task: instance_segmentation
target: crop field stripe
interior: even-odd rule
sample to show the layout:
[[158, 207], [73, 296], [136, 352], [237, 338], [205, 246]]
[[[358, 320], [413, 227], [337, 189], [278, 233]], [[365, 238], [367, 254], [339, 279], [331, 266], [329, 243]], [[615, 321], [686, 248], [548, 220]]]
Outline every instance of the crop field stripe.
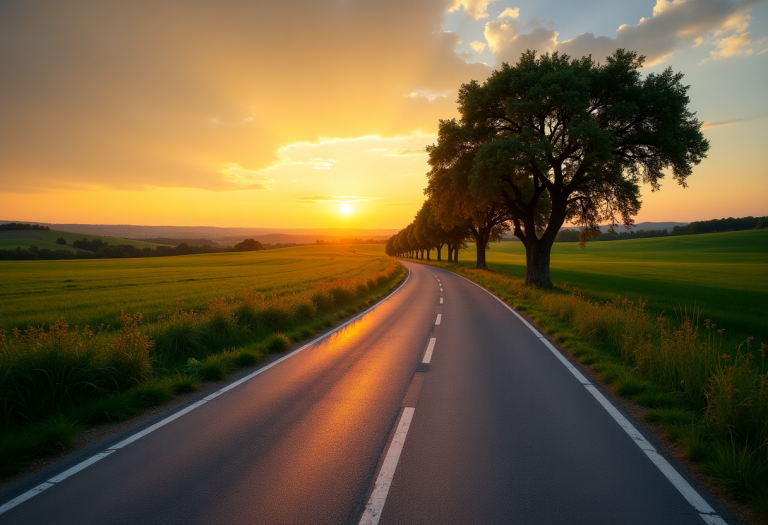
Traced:
[[290, 353], [242, 378], [233, 382], [187, 407], [140, 431], [120, 442], [53, 477], [41, 484], [0, 506], [0, 515], [37, 495], [58, 483], [81, 471], [111, 454], [192, 411], [224, 393], [250, 380], [269, 369], [328, 337], [372, 311], [399, 291], [410, 279], [411, 274], [408, 270], [408, 275], [401, 285], [379, 302], [330, 331], [316, 338]]
[[699, 514], [706, 523], [712, 525], [726, 525], [725, 521], [716, 514], [714, 510], [701, 496], [630, 422], [616, 409], [614, 405], [581, 374], [544, 336], [517, 312], [500, 298], [480, 285], [460, 275], [455, 274], [485, 291], [501, 303], [531, 330], [539, 339], [575, 377], [600, 404], [632, 440]]

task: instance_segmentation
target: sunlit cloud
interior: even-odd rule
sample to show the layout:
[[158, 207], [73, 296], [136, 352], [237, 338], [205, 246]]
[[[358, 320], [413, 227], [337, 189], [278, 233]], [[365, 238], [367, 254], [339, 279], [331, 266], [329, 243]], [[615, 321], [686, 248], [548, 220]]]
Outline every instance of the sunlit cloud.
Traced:
[[243, 168], [237, 163], [226, 164], [220, 172], [223, 176], [223, 180], [241, 187], [254, 190], [266, 190], [270, 189], [269, 185], [274, 182], [274, 179], [261, 175], [259, 170], [248, 170]]
[[487, 45], [486, 43], [478, 41], [473, 41], [470, 45], [473, 50], [478, 54], [482, 53], [486, 47]]
[[464, 13], [469, 17], [478, 20], [488, 17], [487, 10], [488, 6], [497, 0], [454, 0], [454, 2], [448, 11], [453, 12], [457, 11], [462, 8], [464, 9]]
[[731, 120], [707, 122], [703, 123], [701, 129], [706, 130], [719, 127], [728, 126], [738, 124], [744, 121], [746, 119], [731, 119]]
[[498, 19], [508, 18], [513, 19], [518, 19], [520, 14], [520, 8], [507, 8], [498, 15]]
[[425, 155], [427, 154], [425, 150], [394, 150], [390, 153], [383, 155], [389, 157], [405, 157]]

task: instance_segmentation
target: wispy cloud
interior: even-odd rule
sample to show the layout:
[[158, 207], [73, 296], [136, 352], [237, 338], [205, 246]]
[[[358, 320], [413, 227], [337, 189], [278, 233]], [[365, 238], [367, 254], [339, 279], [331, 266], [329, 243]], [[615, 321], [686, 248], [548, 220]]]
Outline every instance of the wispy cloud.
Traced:
[[223, 180], [244, 188], [255, 190], [266, 190], [270, 189], [270, 184], [274, 182], [274, 179], [260, 175], [260, 170], [248, 170], [235, 163], [224, 165], [224, 167], [220, 172], [223, 176]]
[[418, 156], [427, 154], [425, 150], [417, 150], [413, 149], [407, 150], [398, 150], [396, 149], [391, 152], [384, 155], [384, 156], [389, 157], [407, 157]]
[[705, 130], [720, 127], [733, 125], [738, 124], [744, 121], [746, 119], [729, 119], [731, 120], [705, 122], [700, 129]]

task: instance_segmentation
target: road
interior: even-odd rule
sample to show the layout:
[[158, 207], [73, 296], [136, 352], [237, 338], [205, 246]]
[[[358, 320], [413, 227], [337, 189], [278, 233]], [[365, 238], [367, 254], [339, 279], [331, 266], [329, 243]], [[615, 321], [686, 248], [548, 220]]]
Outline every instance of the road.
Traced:
[[0, 495], [0, 524], [147, 524], [151, 523], [362, 524], [684, 524], [723, 523], [723, 512], [667, 462], [614, 405], [509, 308], [477, 285], [442, 269], [406, 262], [410, 277], [394, 295], [332, 335], [297, 352], [225, 392], [199, 400], [178, 417], [115, 438], [101, 445], [100, 456], [88, 450]]

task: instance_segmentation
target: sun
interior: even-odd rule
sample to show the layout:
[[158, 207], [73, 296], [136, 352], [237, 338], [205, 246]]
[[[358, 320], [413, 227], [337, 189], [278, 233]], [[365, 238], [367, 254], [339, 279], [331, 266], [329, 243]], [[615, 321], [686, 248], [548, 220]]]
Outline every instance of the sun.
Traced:
[[345, 203], [340, 206], [339, 210], [342, 215], [349, 215], [352, 213], [353, 209], [351, 204], [350, 204]]

